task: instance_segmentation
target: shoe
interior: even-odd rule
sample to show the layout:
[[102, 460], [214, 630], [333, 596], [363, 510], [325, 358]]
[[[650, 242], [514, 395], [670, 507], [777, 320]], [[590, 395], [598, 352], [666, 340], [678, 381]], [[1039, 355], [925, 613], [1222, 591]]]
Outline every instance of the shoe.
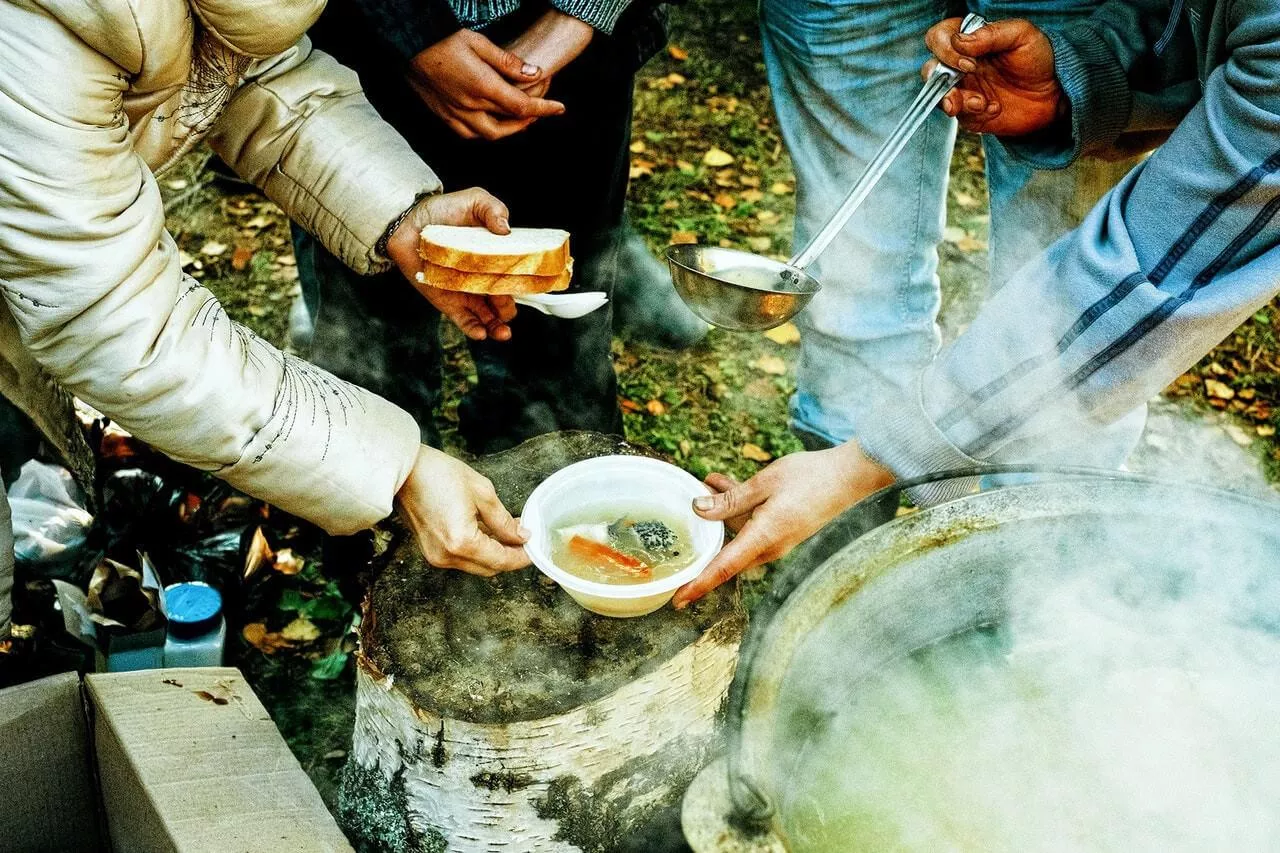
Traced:
[[668, 270], [653, 256], [642, 238], [628, 226], [624, 226], [618, 253], [618, 274], [615, 287], [614, 306], [614, 330], [620, 335], [668, 349], [679, 350], [694, 346], [705, 338], [710, 326], [690, 311], [673, 288]]

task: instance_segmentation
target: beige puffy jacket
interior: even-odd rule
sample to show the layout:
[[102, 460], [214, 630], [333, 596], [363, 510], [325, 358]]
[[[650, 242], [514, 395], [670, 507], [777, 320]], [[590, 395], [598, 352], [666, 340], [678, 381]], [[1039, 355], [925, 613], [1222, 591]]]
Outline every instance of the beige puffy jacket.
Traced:
[[36, 362], [62, 385], [165, 453], [337, 533], [354, 532], [386, 516], [416, 457], [419, 431], [411, 416], [386, 401], [277, 350], [229, 319], [213, 295], [181, 271], [176, 244], [167, 231], [155, 175], [202, 140], [355, 269], [364, 273], [388, 266], [374, 249], [380, 237], [420, 194], [440, 189], [436, 176], [367, 105], [354, 74], [312, 48], [302, 35], [323, 8], [323, 0], [0, 0], [0, 335], [18, 335]]

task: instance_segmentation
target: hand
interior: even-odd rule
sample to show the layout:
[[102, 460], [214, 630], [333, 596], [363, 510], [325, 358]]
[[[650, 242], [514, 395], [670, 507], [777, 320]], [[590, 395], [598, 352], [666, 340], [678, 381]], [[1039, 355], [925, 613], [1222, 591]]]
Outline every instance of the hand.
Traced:
[[502, 341], [510, 340], [511, 330], [507, 324], [517, 314], [513, 298], [509, 296], [487, 296], [440, 289], [419, 281], [417, 276], [424, 268], [419, 252], [420, 231], [429, 224], [472, 226], [483, 225], [496, 234], [509, 234], [508, 211], [503, 203], [483, 189], [473, 188], [457, 192], [425, 197], [400, 225], [387, 242], [387, 254], [403, 274], [424, 297], [472, 340], [492, 339]]
[[580, 55], [590, 43], [594, 36], [594, 29], [588, 24], [561, 11], [552, 9], [540, 16], [532, 25], [513, 41], [506, 45], [507, 50], [540, 67], [542, 71], [541, 78], [520, 84], [526, 93], [540, 95], [545, 93], [552, 77]]
[[499, 47], [481, 34], [463, 29], [423, 50], [411, 60], [408, 81], [424, 103], [456, 133], [466, 139], [482, 138], [494, 140], [522, 131], [539, 118], [563, 113], [564, 105], [523, 91], [520, 86], [537, 84], [545, 77], [542, 69], [518, 55]]
[[961, 18], [952, 18], [935, 25], [926, 34], [926, 43], [937, 58], [926, 64], [922, 73], [927, 78], [939, 60], [964, 73], [958, 86], [944, 97], [941, 107], [946, 114], [957, 118], [964, 129], [998, 136], [1017, 137], [1041, 130], [1066, 117], [1070, 105], [1056, 77], [1052, 45], [1046, 35], [1029, 21], [1018, 19], [993, 22], [970, 34], [959, 33]]
[[421, 446], [412, 471], [396, 497], [397, 506], [413, 532], [424, 556], [431, 565], [440, 568], [451, 568], [486, 577], [527, 566], [530, 561], [522, 546], [528, 537], [498, 498], [491, 482], [462, 462], [430, 447]]
[[893, 476], [864, 454], [856, 442], [851, 441], [841, 446], [817, 452], [803, 452], [781, 457], [742, 485], [722, 474], [709, 474], [706, 481], [718, 494], [694, 499], [694, 511], [708, 520], [723, 520], [737, 534], [694, 581], [678, 589], [673, 604], [678, 610], [747, 569], [780, 558], [863, 497], [892, 483]]

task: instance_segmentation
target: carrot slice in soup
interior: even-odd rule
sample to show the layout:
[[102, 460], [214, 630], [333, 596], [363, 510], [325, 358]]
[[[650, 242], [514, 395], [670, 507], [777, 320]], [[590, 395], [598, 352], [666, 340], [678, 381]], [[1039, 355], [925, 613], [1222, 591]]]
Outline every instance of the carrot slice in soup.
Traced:
[[574, 535], [568, 543], [568, 550], [577, 556], [590, 561], [601, 570], [615, 570], [631, 576], [646, 577], [651, 573], [650, 567], [642, 561], [602, 543], [587, 538], [580, 535]]

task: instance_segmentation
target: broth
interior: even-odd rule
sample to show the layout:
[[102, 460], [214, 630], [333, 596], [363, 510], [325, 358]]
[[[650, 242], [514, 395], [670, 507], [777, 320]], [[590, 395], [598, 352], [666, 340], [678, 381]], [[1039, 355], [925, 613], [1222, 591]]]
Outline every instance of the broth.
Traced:
[[565, 515], [550, 526], [551, 557], [557, 567], [585, 580], [613, 584], [638, 584], [671, 576], [692, 563], [695, 556], [688, 525], [668, 511], [635, 504], [611, 504]]
[[[1271, 848], [1280, 836], [1280, 774], [1272, 770], [1280, 759], [1280, 731], [1270, 712], [1279, 687], [1274, 668], [1258, 666], [1258, 681], [1244, 683], [1215, 665], [1213, 652], [1150, 662], [1119, 661], [1063, 676], [1063, 650], [1026, 649], [1003, 629], [972, 630], [892, 663], [860, 683], [851, 700], [801, 743], [779, 813], [792, 853], [854, 853], [858, 851], [1150, 851]], [[1266, 643], [1263, 656], [1276, 661], [1275, 643]]]

